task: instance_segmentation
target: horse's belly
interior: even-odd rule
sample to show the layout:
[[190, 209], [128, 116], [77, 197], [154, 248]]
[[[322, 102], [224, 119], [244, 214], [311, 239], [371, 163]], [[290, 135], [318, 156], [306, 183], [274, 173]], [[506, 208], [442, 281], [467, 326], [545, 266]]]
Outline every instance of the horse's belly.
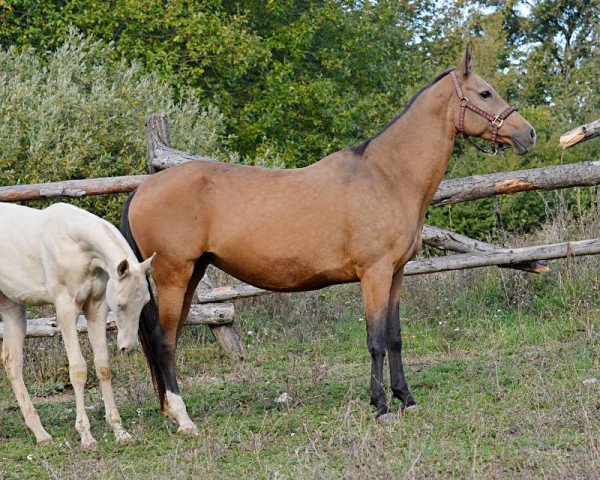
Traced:
[[271, 257], [265, 258], [256, 257], [252, 259], [244, 258], [222, 258], [216, 257], [212, 263], [227, 273], [242, 281], [261, 288], [278, 291], [301, 291], [317, 289], [336, 284], [352, 282], [357, 280], [356, 274], [351, 265], [342, 264], [338, 266], [313, 264], [309, 260], [298, 257]]
[[2, 257], [4, 257], [0, 263], [0, 291], [12, 300], [21, 303], [29, 305], [44, 305], [53, 302], [46, 288], [45, 281], [45, 274], [40, 260], [35, 254], [31, 253], [23, 255], [16, 255], [16, 251], [11, 253], [9, 248]]
[[16, 302], [28, 305], [44, 305], [52, 303], [52, 299], [44, 285], [37, 283], [39, 282], [22, 281], [22, 279], [13, 277], [10, 282], [0, 280], [0, 291], [9, 298]]

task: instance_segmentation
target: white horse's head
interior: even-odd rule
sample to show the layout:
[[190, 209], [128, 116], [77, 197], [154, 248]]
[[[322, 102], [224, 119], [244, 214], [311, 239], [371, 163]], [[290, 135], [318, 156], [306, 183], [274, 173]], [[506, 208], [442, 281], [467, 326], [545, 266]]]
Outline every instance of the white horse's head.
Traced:
[[138, 335], [139, 321], [142, 308], [150, 301], [149, 287], [147, 277], [150, 273], [156, 256], [155, 252], [151, 257], [141, 263], [131, 262], [126, 259], [118, 263], [116, 270], [116, 275], [109, 275], [106, 292], [106, 299], [109, 307], [115, 316], [118, 331], [117, 344], [119, 351], [126, 352], [139, 347]]

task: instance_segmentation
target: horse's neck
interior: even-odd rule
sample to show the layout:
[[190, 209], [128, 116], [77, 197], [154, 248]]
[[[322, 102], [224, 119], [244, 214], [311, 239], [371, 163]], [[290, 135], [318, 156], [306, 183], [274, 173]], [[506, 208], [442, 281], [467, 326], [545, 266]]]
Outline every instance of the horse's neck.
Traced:
[[90, 214], [72, 224], [70, 230], [77, 241], [83, 244], [87, 254], [89, 255], [93, 263], [103, 269], [110, 276], [116, 273], [116, 267], [118, 263], [125, 259], [132, 260], [127, 252], [120, 243], [119, 238], [110, 226], [102, 220], [94, 217]]
[[397, 120], [379, 135], [370, 142], [368, 153], [369, 160], [388, 176], [392, 184], [398, 188], [404, 198], [409, 198], [421, 202], [426, 208], [442, 180], [450, 159], [456, 135], [456, 130], [448, 106], [452, 99], [452, 95], [442, 83], [449, 79], [445, 78], [424, 91], [415, 101], [413, 105]]

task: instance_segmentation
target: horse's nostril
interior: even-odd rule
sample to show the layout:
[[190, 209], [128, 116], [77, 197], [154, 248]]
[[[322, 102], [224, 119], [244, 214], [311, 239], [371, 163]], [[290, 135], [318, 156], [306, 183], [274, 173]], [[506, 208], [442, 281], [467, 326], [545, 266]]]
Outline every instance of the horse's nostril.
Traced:
[[534, 139], [536, 135], [535, 132], [536, 131], [532, 128], [531, 127], [530, 134], [531, 139]]

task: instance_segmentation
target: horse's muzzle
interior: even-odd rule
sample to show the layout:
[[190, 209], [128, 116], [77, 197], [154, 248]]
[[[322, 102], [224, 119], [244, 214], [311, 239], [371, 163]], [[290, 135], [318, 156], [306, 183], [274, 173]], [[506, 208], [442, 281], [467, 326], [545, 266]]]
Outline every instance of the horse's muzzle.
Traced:
[[535, 148], [536, 140], [536, 134], [534, 129], [531, 126], [526, 133], [517, 135], [517, 134], [511, 136], [511, 141], [514, 152], [519, 155], [523, 155], [530, 152]]
[[118, 348], [120, 353], [127, 353], [137, 349], [140, 347], [140, 344], [137, 338], [131, 341], [118, 342]]

